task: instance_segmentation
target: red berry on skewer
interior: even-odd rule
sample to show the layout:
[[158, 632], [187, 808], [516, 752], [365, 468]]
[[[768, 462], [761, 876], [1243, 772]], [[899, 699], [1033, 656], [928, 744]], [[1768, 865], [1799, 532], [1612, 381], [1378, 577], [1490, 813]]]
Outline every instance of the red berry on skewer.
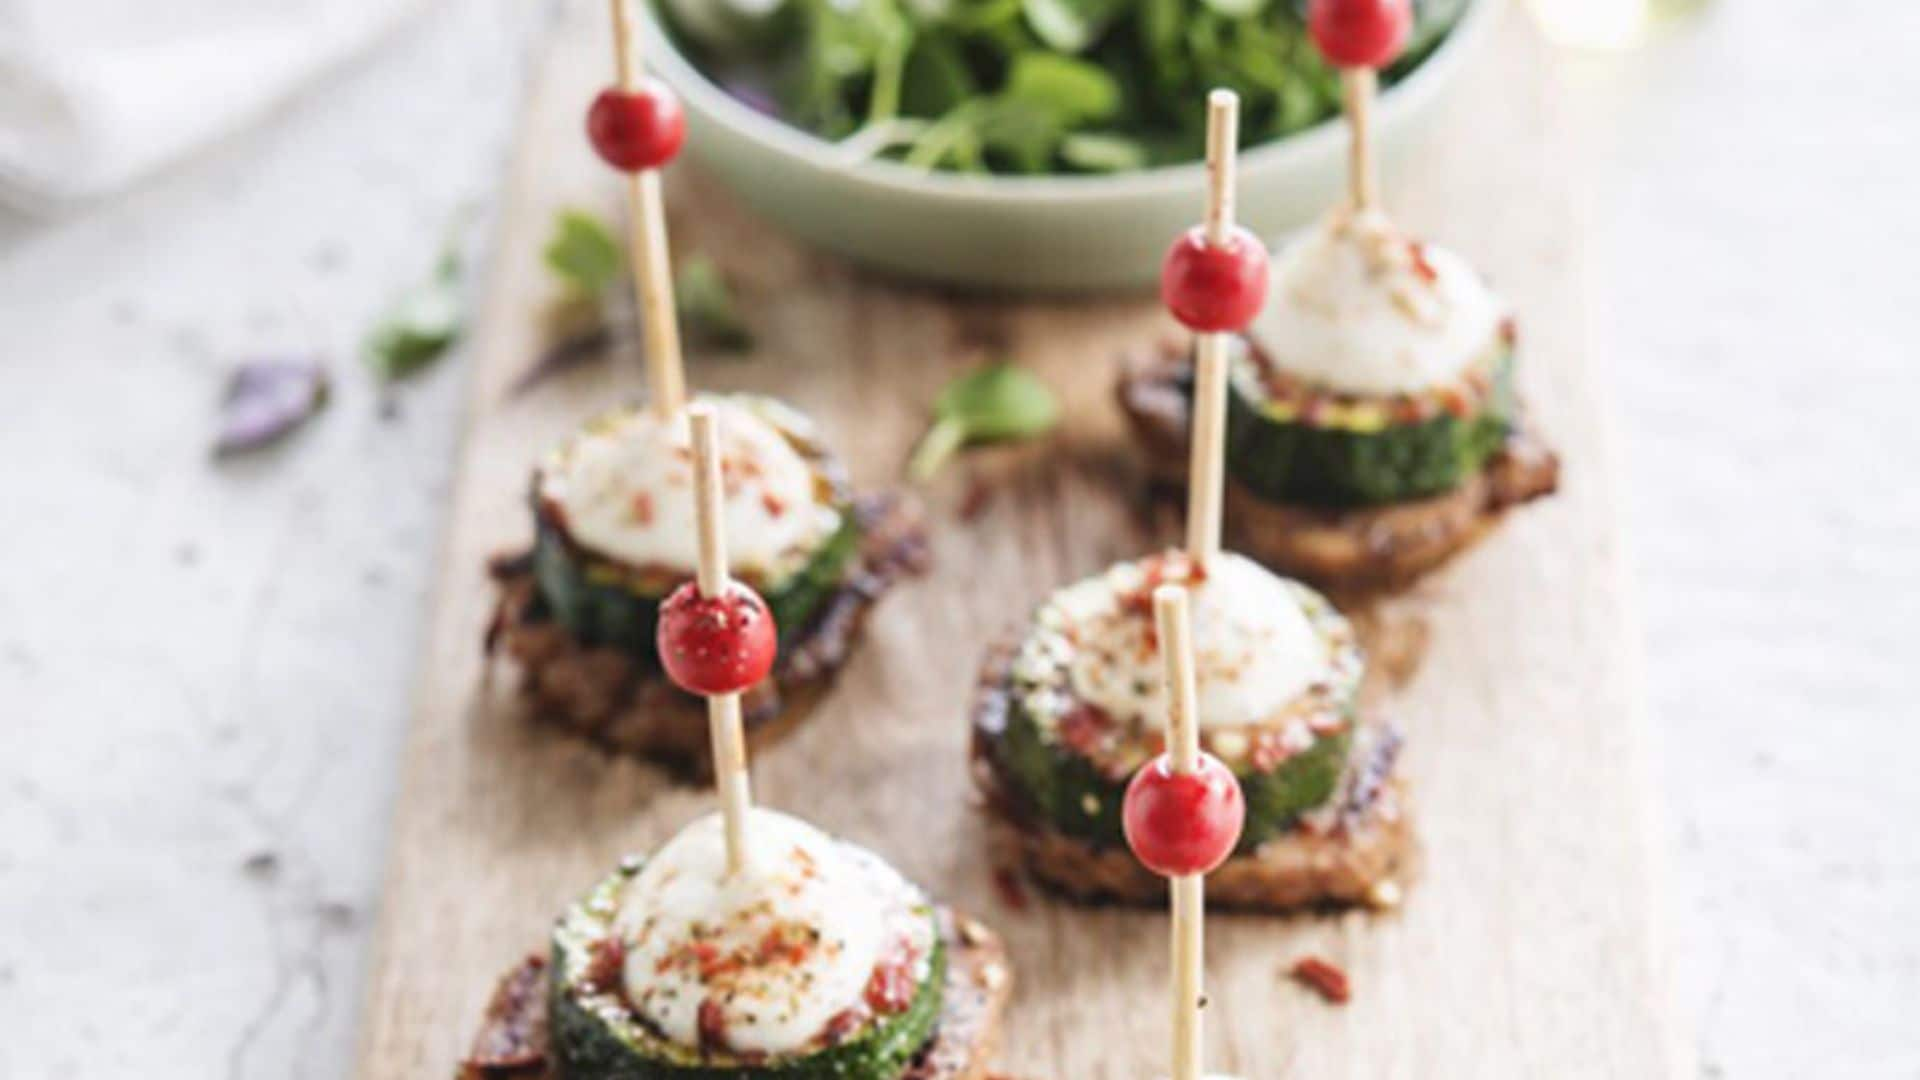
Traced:
[[662, 167], [677, 155], [686, 137], [685, 115], [677, 95], [661, 81], [647, 77], [633, 92], [617, 87], [604, 90], [595, 98], [587, 117], [588, 134], [597, 153], [614, 168], [630, 173]]
[[1202, 752], [1192, 773], [1175, 773], [1169, 755], [1161, 755], [1142, 766], [1129, 783], [1123, 803], [1123, 825], [1128, 844], [1142, 864], [1167, 877], [1208, 873], [1226, 859], [1240, 840], [1246, 809], [1238, 780], [1219, 759]]
[[1380, 68], [1392, 61], [1404, 47], [1410, 35], [1413, 18], [1410, 0], [1310, 0], [1308, 7], [1308, 26], [1310, 34], [1323, 55], [1336, 68]]
[[1244, 329], [1260, 311], [1266, 294], [1269, 259], [1263, 243], [1250, 231], [1241, 227], [1231, 228], [1222, 244], [1208, 244], [1203, 227], [1196, 227], [1178, 236], [1164, 259], [1161, 278], [1161, 296], [1169, 311], [1187, 327], [1199, 333], [1236, 332]]
[[655, 640], [665, 672], [676, 685], [691, 693], [710, 696], [743, 692], [765, 679], [772, 669], [777, 649], [777, 633], [774, 620], [763, 599], [753, 589], [738, 582], [730, 582], [726, 591], [714, 598], [703, 595], [694, 581], [679, 586], [661, 605]]

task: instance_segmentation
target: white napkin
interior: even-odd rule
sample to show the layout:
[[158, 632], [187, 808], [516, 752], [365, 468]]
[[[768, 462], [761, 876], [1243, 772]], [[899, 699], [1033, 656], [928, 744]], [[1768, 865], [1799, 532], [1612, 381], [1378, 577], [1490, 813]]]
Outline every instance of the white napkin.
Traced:
[[261, 116], [329, 67], [361, 50], [422, 6], [425, 0], [0, 0], [0, 196], [29, 209], [87, 199], [118, 188]]

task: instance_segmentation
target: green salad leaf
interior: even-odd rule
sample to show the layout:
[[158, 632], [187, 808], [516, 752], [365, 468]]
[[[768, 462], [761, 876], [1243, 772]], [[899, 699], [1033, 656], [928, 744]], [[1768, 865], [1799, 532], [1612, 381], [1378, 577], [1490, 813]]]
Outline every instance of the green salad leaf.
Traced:
[[908, 464], [908, 475], [920, 482], [932, 477], [961, 447], [974, 443], [1034, 437], [1051, 429], [1059, 421], [1059, 404], [1051, 389], [1029, 371], [1009, 362], [1001, 361], [975, 367], [947, 385], [934, 403], [934, 422], [913, 451]]
[[[1248, 146], [1303, 130], [1338, 114], [1339, 78], [1313, 48], [1304, 24], [1305, 0], [699, 0], [726, 11], [751, 9], [751, 18], [690, 20], [697, 0], [661, 0], [668, 30], [715, 83], [796, 126], [837, 143], [845, 159], [880, 156], [921, 168], [984, 173], [1106, 173], [1195, 160], [1204, 155], [1204, 96], [1214, 87], [1230, 87], [1242, 97], [1242, 140]], [[1477, 0], [1414, 0], [1415, 23], [1407, 51], [1382, 74], [1389, 85], [1419, 66]], [[716, 36], [730, 23], [754, 28], [723, 39]]]
[[1123, 135], [1095, 132], [1080, 132], [1067, 134], [1062, 140], [1059, 149], [1062, 159], [1077, 170], [1090, 173], [1122, 172], [1145, 167], [1151, 158], [1146, 144]]
[[1111, 24], [1124, 6], [1124, 0], [1022, 0], [1022, 10], [1028, 27], [1041, 42], [1058, 53], [1074, 54], [1082, 52], [1092, 45]]
[[1028, 52], [1016, 58], [1010, 70], [1004, 95], [1033, 110], [1047, 112], [1064, 124], [1106, 120], [1115, 116], [1121, 105], [1121, 89], [1115, 78], [1103, 68], [1090, 62], [1043, 52]]

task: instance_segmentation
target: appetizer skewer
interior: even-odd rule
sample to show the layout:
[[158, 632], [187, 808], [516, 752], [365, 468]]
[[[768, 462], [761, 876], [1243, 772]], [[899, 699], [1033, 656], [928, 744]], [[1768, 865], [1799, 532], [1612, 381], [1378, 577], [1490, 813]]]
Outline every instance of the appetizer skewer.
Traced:
[[[1362, 714], [1358, 701], [1365, 668], [1350, 624], [1319, 594], [1218, 546], [1222, 447], [1205, 434], [1193, 442], [1187, 548], [1128, 561], [1058, 591], [1043, 602], [1017, 640], [989, 650], [972, 714], [975, 776], [1034, 876], [1072, 897], [1156, 903], [1165, 891], [1126, 851], [1123, 811], [1126, 778], [1159, 753], [1158, 718], [1166, 708], [1156, 668], [1166, 642], [1152, 622], [1156, 589], [1184, 584], [1192, 596], [1197, 740], [1230, 771], [1245, 794], [1246, 817], [1237, 848], [1216, 873], [1209, 898], [1218, 905], [1273, 909], [1323, 902], [1394, 903], [1411, 858], [1412, 836], [1395, 767], [1400, 736]], [[1193, 406], [1201, 431], [1216, 430], [1228, 393], [1220, 352], [1208, 345], [1242, 329], [1261, 307], [1267, 259], [1257, 238], [1230, 225], [1233, 95], [1217, 91], [1210, 100], [1211, 161], [1219, 164], [1209, 188], [1209, 222], [1176, 240], [1166, 262], [1161, 291], [1171, 310], [1199, 336], [1200, 379]]]
[[727, 574], [720, 488], [720, 421], [708, 406], [690, 409], [694, 429], [701, 559], [697, 579], [679, 586], [663, 609], [657, 638], [663, 664], [678, 685], [710, 702], [721, 811], [692, 821], [648, 859], [631, 858], [562, 915], [553, 933], [551, 958], [532, 956], [502, 980], [462, 1071], [466, 1080], [634, 1080], [641, 1077], [729, 1077], [735, 1080], [983, 1080], [1011, 980], [1002, 945], [985, 927], [935, 904], [878, 856], [787, 815], [750, 805], [737, 695], [771, 668], [775, 646], [768, 609], [751, 588]]
[[1155, 590], [1153, 601], [1165, 672], [1167, 752], [1142, 766], [1127, 787], [1124, 811], [1127, 844], [1142, 864], [1170, 881], [1172, 940], [1172, 1080], [1201, 1080], [1203, 1052], [1204, 876], [1225, 860], [1239, 842], [1246, 814], [1242, 792], [1230, 769], [1200, 748], [1196, 719], [1197, 701], [1188, 598], [1185, 588], [1168, 584]]
[[[1557, 486], [1558, 464], [1551, 452], [1521, 432], [1513, 382], [1516, 327], [1505, 306], [1465, 262], [1445, 249], [1406, 238], [1381, 210], [1369, 129], [1377, 70], [1404, 48], [1412, 18], [1408, 0], [1312, 0], [1308, 13], [1310, 34], [1327, 59], [1342, 71], [1351, 144], [1347, 202], [1273, 259], [1271, 294], [1231, 342], [1227, 453], [1229, 518], [1235, 540], [1271, 566], [1332, 586], [1367, 588], [1402, 585], [1462, 550], [1511, 507], [1548, 494]], [[1177, 480], [1181, 452], [1202, 429], [1187, 400], [1188, 363], [1177, 350], [1130, 361], [1119, 387], [1121, 404], [1162, 479]]]
[[679, 587], [663, 604], [657, 632], [659, 653], [667, 674], [683, 690], [706, 697], [714, 779], [724, 812], [728, 874], [741, 873], [747, 860], [746, 823], [751, 800], [739, 695], [769, 675], [777, 648], [773, 616], [756, 591], [735, 585], [727, 569], [720, 452], [713, 407], [702, 404], [688, 409], [695, 457], [695, 493], [699, 556], [697, 579]]
[[1372, 155], [1371, 113], [1378, 86], [1377, 70], [1391, 62], [1404, 48], [1412, 28], [1413, 16], [1410, 0], [1311, 0], [1309, 7], [1309, 31], [1322, 55], [1340, 70], [1344, 113], [1350, 132], [1349, 175], [1349, 201], [1355, 211], [1374, 210], [1378, 201], [1378, 183]]
[[1230, 333], [1243, 327], [1257, 309], [1266, 287], [1266, 253], [1258, 238], [1233, 223], [1239, 97], [1230, 91], [1216, 90], [1209, 96], [1207, 139], [1208, 200], [1204, 225], [1178, 240], [1168, 255], [1162, 295], [1174, 313], [1196, 331], [1196, 404], [1190, 454], [1190, 486], [1187, 525], [1187, 557], [1203, 568], [1220, 549], [1223, 481], [1222, 460], [1225, 433], [1224, 386]]
[[685, 117], [678, 97], [665, 84], [644, 74], [629, 23], [627, 0], [610, 0], [617, 83], [597, 96], [587, 115], [590, 142], [605, 162], [626, 175], [636, 309], [640, 313], [653, 410], [663, 417], [672, 417], [684, 404], [684, 374], [674, 300], [660, 170], [676, 157], [685, 140]]
[[[627, 179], [637, 308], [643, 324], [650, 396], [647, 408], [620, 408], [594, 420], [547, 455], [534, 472], [530, 495], [535, 537], [531, 550], [495, 564], [502, 595], [487, 640], [519, 662], [536, 714], [612, 747], [702, 772], [713, 763], [697, 699], [677, 691], [659, 667], [651, 646], [668, 588], [694, 571], [697, 536], [684, 490], [692, 482], [684, 384], [660, 191], [661, 172], [685, 142], [685, 116], [667, 85], [645, 75], [627, 24], [626, 0], [612, 0], [617, 84], [598, 95], [588, 112], [587, 132], [596, 152]], [[917, 512], [897, 495], [853, 493], [841, 464], [806, 417], [769, 397], [701, 395], [722, 422], [727, 483], [722, 515], [735, 542], [735, 573], [765, 596], [781, 647], [779, 663], [739, 697], [746, 739], [762, 743], [788, 729], [826, 687], [857, 640], [866, 614], [896, 580], [925, 567], [925, 534]]]

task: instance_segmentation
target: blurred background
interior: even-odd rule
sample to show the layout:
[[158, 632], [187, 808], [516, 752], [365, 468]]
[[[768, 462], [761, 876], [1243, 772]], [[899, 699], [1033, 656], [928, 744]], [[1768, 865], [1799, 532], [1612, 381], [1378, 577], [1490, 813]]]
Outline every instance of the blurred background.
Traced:
[[[347, 1076], [419, 634], [463, 405], [460, 346], [394, 391], [364, 377], [356, 356], [395, 298], [431, 275], [449, 243], [478, 278], [530, 51], [555, 13], [550, 2], [127, 4], [0, 0], [0, 454], [14, 464], [0, 516], [0, 1078]], [[1920, 8], [1858, 0], [1811, 4], [1530, 0], [1528, 11], [1549, 34], [1589, 180], [1597, 354], [1617, 428], [1646, 646], [1679, 1003], [1704, 1077], [1920, 1077], [1920, 786], [1910, 779], [1920, 681], [1920, 495], [1903, 471], [1920, 456], [1914, 350], [1920, 341], [1920, 219], [1913, 196], [1920, 173]], [[229, 371], [250, 360], [319, 361], [334, 373], [329, 408], [286, 452], [208, 462]], [[182, 52], [144, 47], [167, 34], [197, 42]]]

